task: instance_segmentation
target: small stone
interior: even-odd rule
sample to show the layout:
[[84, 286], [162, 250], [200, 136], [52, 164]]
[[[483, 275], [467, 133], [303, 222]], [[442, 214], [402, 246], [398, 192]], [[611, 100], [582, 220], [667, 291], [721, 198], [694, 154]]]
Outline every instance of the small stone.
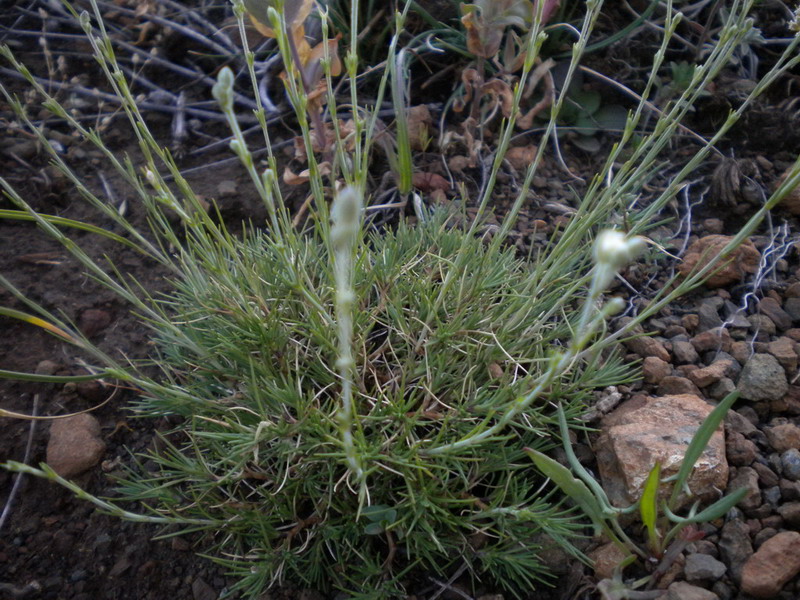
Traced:
[[783, 307], [786, 312], [790, 317], [794, 323], [800, 322], [800, 298], [796, 297], [790, 297], [785, 300]]
[[[719, 315], [718, 311], [719, 307], [722, 303], [722, 299], [718, 297], [709, 299], [703, 301], [698, 309], [699, 322], [698, 331], [704, 331], [722, 326], [722, 320]], [[713, 301], [718, 299], [719, 303], [713, 302]]]
[[[717, 288], [741, 281], [747, 273], [753, 273], [757, 271], [761, 255], [752, 242], [748, 239], [729, 255], [729, 259], [718, 262], [721, 266], [704, 282], [708, 288]], [[679, 266], [679, 271], [683, 276], [687, 276], [697, 268], [701, 268], [713, 261], [733, 238], [729, 236], [719, 235], [708, 235], [697, 240], [688, 248], [682, 262]]]
[[711, 350], [721, 350], [725, 352], [730, 352], [732, 341], [730, 334], [726, 328], [718, 328], [699, 333], [694, 336], [691, 341], [697, 352], [705, 352]]
[[765, 428], [765, 434], [770, 445], [776, 452], [783, 453], [790, 449], [800, 449], [800, 427], [790, 423]]
[[42, 360], [36, 365], [35, 373], [43, 375], [54, 375], [58, 371], [60, 367], [58, 363], [50, 360]]
[[726, 430], [740, 433], [745, 436], [748, 437], [757, 432], [758, 430], [751, 420], [741, 413], [743, 409], [747, 407], [743, 407], [738, 410], [729, 410], [725, 417], [724, 423], [725, 421]]
[[692, 394], [696, 396], [700, 396], [700, 391], [695, 384], [688, 379], [683, 377], [673, 376], [666, 376], [661, 381], [659, 385], [658, 392], [660, 396], [687, 394]]
[[649, 356], [644, 359], [642, 366], [642, 371], [644, 382], [657, 384], [665, 377], [669, 375], [672, 371], [672, 367], [669, 363], [654, 356]]
[[50, 436], [47, 447], [46, 456], [47, 463], [58, 474], [66, 478], [71, 478], [81, 474], [99, 463], [106, 449], [106, 443], [102, 440], [100, 425], [96, 418], [89, 414], [85, 413], [53, 421], [50, 430]]
[[741, 577], [742, 568], [749, 557], [753, 554], [753, 550], [749, 536], [749, 529], [744, 522], [739, 519], [733, 519], [726, 522], [723, 527], [720, 536], [719, 544], [718, 544], [723, 562], [727, 565], [729, 573], [735, 582], [739, 582]]
[[672, 341], [672, 351], [676, 364], [694, 364], [699, 360], [699, 356], [692, 343], [688, 341]]
[[779, 482], [779, 487], [781, 499], [785, 501], [795, 501], [800, 500], [800, 481], [792, 481], [783, 477]]
[[800, 523], [800, 502], [790, 502], [782, 505], [777, 508], [777, 511], [786, 523], [786, 525], [792, 528], [796, 528]]
[[699, 325], [699, 315], [692, 313], [690, 313], [683, 316], [681, 320], [681, 324], [686, 330], [691, 331], [695, 331]]
[[669, 353], [661, 342], [652, 337], [646, 336], [642, 336], [634, 338], [625, 342], [626, 347], [632, 352], [643, 358], [650, 356], [656, 357], [668, 363], [670, 359]]
[[729, 352], [740, 365], [746, 364], [753, 354], [753, 351], [750, 344], [744, 341], [737, 341], [732, 343]]
[[78, 323], [80, 330], [88, 337], [92, 337], [99, 333], [111, 324], [112, 318], [109, 312], [98, 309], [87, 309], [81, 313]]
[[686, 578], [689, 582], [708, 582], [717, 580], [724, 575], [727, 569], [722, 562], [707, 554], [694, 553], [687, 556], [684, 571]]
[[747, 466], [737, 468], [736, 475], [729, 482], [726, 491], [726, 495], [734, 492], [740, 489], [747, 489], [747, 495], [741, 500], [737, 506], [745, 511], [753, 510], [762, 504], [762, 500], [759, 487], [759, 481], [757, 471]]
[[752, 468], [758, 473], [760, 486], [764, 488], [770, 488], [778, 485], [779, 479], [778, 475], [769, 467], [757, 461], [752, 463]]
[[796, 281], [787, 287], [783, 295], [787, 298], [800, 298], [800, 282]]
[[785, 584], [800, 572], [800, 533], [792, 531], [786, 531], [777, 534], [763, 543], [756, 553], [747, 560], [743, 567], [741, 577], [741, 585], [742, 591], [756, 598], [774, 598], [780, 593]]
[[706, 367], [695, 370], [688, 374], [688, 378], [696, 385], [702, 389], [721, 380], [731, 368], [732, 359], [728, 360], [718, 360]]
[[610, 579], [613, 575], [614, 571], [617, 567], [628, 555], [615, 544], [610, 542], [596, 548], [588, 554], [588, 558], [591, 560], [597, 580]]
[[775, 323], [767, 316], [763, 314], [755, 314], [747, 316], [747, 319], [750, 324], [750, 331], [755, 334], [757, 333], [764, 334], [767, 336], [775, 336], [777, 329]]
[[798, 364], [798, 357], [795, 351], [795, 342], [788, 337], [782, 336], [773, 341], [768, 343], [767, 348], [767, 352], [776, 358], [787, 373], [788, 376], [793, 376], [797, 370]]
[[708, 388], [707, 393], [712, 399], [721, 400], [731, 393], [735, 391], [736, 387], [734, 381], [726, 377], [713, 384]]
[[773, 537], [779, 532], [773, 528], [766, 527], [753, 536], [753, 545], [757, 550], [761, 546], [769, 539]]
[[753, 442], [745, 438], [742, 434], [735, 432], [729, 432], [726, 437], [726, 456], [729, 463], [734, 466], [742, 467], [751, 465], [757, 456], [757, 447]]
[[218, 595], [209, 584], [208, 584], [201, 578], [197, 576], [192, 583], [192, 596], [193, 600], [217, 600]]
[[666, 600], [719, 600], [719, 596], [711, 591], [695, 586], [683, 581], [671, 583], [667, 591]]
[[757, 401], [778, 399], [788, 392], [788, 383], [785, 372], [775, 357], [769, 354], [760, 354], [756, 353], [750, 358], [745, 365], [740, 376], [737, 387], [743, 398]]
[[766, 297], [758, 302], [758, 308], [759, 312], [767, 316], [771, 319], [779, 330], [786, 330], [792, 327], [792, 318], [783, 309], [778, 301], [771, 297]]
[[236, 195], [238, 191], [238, 187], [235, 181], [231, 180], [223, 180], [217, 184], [217, 195], [221, 198], [228, 197]]
[[703, 220], [702, 224], [704, 229], [711, 234], [721, 234], [724, 229], [724, 223], [721, 219], [713, 218], [709, 218]]
[[784, 477], [793, 481], [797, 481], [800, 480], [800, 451], [796, 448], [791, 448], [782, 453], [781, 458], [781, 463]]

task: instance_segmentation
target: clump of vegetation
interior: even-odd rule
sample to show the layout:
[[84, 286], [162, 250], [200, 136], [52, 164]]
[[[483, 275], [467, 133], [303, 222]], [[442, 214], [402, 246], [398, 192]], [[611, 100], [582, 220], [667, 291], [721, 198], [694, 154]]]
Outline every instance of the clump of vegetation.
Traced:
[[[431, 209], [416, 195], [416, 224], [402, 220], [394, 230], [372, 231], [363, 221], [378, 111], [358, 103], [358, 1], [352, 0], [350, 35], [343, 63], [349, 103], [336, 96], [334, 52], [323, 13], [320, 54], [303, 61], [297, 52], [299, 23], [272, 1], [257, 21], [275, 37], [286, 69], [284, 79], [306, 150], [312, 208], [302, 225], [295, 224], [283, 197], [263, 107], [256, 92], [256, 113], [269, 154], [265, 165], [255, 162], [232, 105], [234, 72], [222, 68], [213, 92], [232, 130], [231, 150], [241, 159], [269, 215], [237, 238], [209, 214], [145, 123], [115, 57], [98, 12], [80, 14], [98, 60], [138, 135], [144, 156], [142, 170], [119, 160], [40, 85], [6, 48], [3, 54], [43, 98], [45, 107], [99, 147], [146, 205], [156, 244], [85, 189], [83, 194], [126, 230], [126, 242], [175, 274], [173, 293], [153, 298], [115, 270], [92, 261], [55, 226], [80, 226], [37, 213], [4, 181], [5, 192], [21, 209], [7, 217], [32, 219], [69, 248], [95, 276], [129, 302], [156, 334], [162, 377], [153, 379], [134, 366], [121, 366], [53, 315], [35, 305], [51, 330], [91, 352], [99, 364], [94, 377], [121, 381], [142, 391], [134, 410], [145, 416], [180, 416], [180, 422], [164, 438], [164, 450], [146, 456], [158, 466], [154, 472], [135, 464], [120, 486], [121, 500], [139, 500], [149, 515], [142, 517], [87, 495], [49, 469], [8, 463], [4, 466], [53, 478], [113, 514], [171, 525], [172, 531], [204, 531], [215, 558], [241, 576], [239, 588], [252, 598], [283, 579], [344, 590], [356, 597], [388, 598], [402, 593], [406, 575], [416, 567], [444, 575], [464, 566], [476, 577], [487, 576], [518, 595], [547, 578], [537, 551], [553, 542], [578, 555], [570, 540], [583, 525], [531, 465], [524, 448], [545, 451], [559, 439], [554, 399], [564, 408], [564, 424], [576, 421], [592, 390], [628, 381], [634, 373], [612, 352], [617, 339], [712, 272], [713, 262], [654, 300], [623, 330], [607, 336], [604, 319], [621, 308], [621, 300], [604, 301], [603, 293], [620, 269], [642, 248], [640, 235], [746, 106], [746, 102], [649, 207], [627, 219], [631, 230], [606, 236], [593, 260], [594, 237], [620, 214], [657, 169], [659, 157], [706, 84], [716, 76], [749, 28], [748, 3], [731, 11], [726, 28], [686, 89], [661, 113], [653, 133], [641, 137], [622, 164], [622, 151], [635, 134], [645, 103], [628, 115], [624, 131], [573, 217], [540, 253], [523, 259], [506, 243], [566, 97], [555, 97], [544, 138], [506, 219], [493, 231], [484, 229], [496, 178], [521, 111], [520, 100], [544, 39], [542, 9], [534, 13], [524, 40], [517, 41], [521, 64], [475, 219], [465, 224], [444, 209]], [[404, 14], [399, 15], [374, 107], [389, 87], [398, 122], [396, 166], [401, 196], [410, 194], [411, 152], [404, 134], [406, 71], [399, 47]], [[567, 90], [602, 4], [591, 0], [565, 78]], [[800, 167], [719, 257], [723, 259], [800, 177]], [[644, 98], [652, 87], [679, 18], [671, 12]], [[67, 173], [72, 171], [3, 87], [19, 115]], [[796, 61], [787, 54], [756, 88], [757, 94]], [[233, 2], [244, 44], [245, 5]], [[251, 53], [246, 54], [249, 79], [258, 87]], [[344, 132], [339, 117], [343, 110], [352, 122]], [[325, 142], [315, 153], [315, 137]]]

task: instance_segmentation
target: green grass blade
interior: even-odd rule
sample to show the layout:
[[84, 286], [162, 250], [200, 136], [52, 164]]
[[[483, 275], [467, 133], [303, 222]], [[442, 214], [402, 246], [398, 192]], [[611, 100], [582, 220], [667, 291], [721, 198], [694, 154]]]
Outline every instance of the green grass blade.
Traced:
[[669, 500], [668, 507], [672, 510], [675, 506], [680, 493], [685, 490], [689, 494], [687, 482], [695, 464], [705, 449], [711, 437], [721, 423], [730, 408], [739, 397], [738, 391], [734, 391], [723, 399], [712, 411], [698, 429], [688, 447], [679, 471], [675, 479], [675, 485]]
[[658, 493], [660, 485], [660, 478], [661, 466], [660, 462], [656, 462], [655, 466], [651, 470], [645, 483], [639, 506], [641, 519], [647, 530], [648, 536], [648, 542], [651, 550], [657, 549], [660, 536], [656, 526]]

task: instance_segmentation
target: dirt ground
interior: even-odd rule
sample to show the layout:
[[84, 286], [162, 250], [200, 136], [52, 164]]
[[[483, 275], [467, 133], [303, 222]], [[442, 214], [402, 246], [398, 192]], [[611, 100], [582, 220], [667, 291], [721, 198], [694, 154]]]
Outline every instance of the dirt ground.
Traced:
[[[194, 553], [202, 549], [191, 536], [158, 539], [160, 529], [107, 517], [58, 486], [26, 476], [12, 504], [6, 504], [16, 476], [0, 469], [0, 506], [6, 507], [8, 519], [0, 533], [0, 598], [213, 600], [233, 583], [221, 568]], [[58, 242], [48, 238], [28, 223], [0, 219], [0, 273], [29, 298], [78, 325], [103, 350], [116, 358], [144, 358], [151, 350], [150, 334], [117, 296], [94, 281]], [[752, 109], [720, 147], [726, 155], [755, 166], [750, 178], [767, 192], [800, 151], [800, 126], [795, 96], [799, 74], [794, 74]], [[0, 150], [0, 174], [38, 210], [113, 228], [111, 221], [90, 208], [29, 138], [16, 132], [6, 135]], [[698, 170], [692, 180], [709, 195], [690, 212], [677, 200], [661, 233], [674, 233], [669, 250], [678, 251], [690, 238], [713, 233], [732, 234], [755, 209], [735, 185], [726, 195], [719, 182], [730, 180], [730, 168], [716, 169], [723, 162], [716, 158]], [[265, 215], [241, 168], [230, 160], [230, 153], [224, 146], [192, 156], [209, 141], [195, 136], [188, 141], [179, 164], [199, 194], [218, 201], [223, 218], [234, 227], [244, 219], [260, 222]], [[130, 462], [130, 454], [147, 450], [164, 422], [133, 418], [126, 407], [134, 392], [121, 393], [95, 411], [107, 448], [102, 463], [77, 479], [80, 485], [97, 496], [113, 495], [113, 475]], [[0, 369], [79, 375], [81, 357], [69, 346], [23, 322], [0, 317]], [[27, 414], [54, 415], [85, 410], [107, 399], [106, 391], [94, 384], [39, 384], [0, 379], [0, 408]], [[524, 208], [515, 236], [524, 251], [536, 226], [553, 227], [570, 212], [583, 187], [550, 156], [536, 177], [531, 203]], [[121, 179], [112, 173], [90, 145], [68, 137], [65, 129], [54, 122], [47, 125], [60, 136], [66, 159], [91, 188], [125, 210], [133, 224], [144, 225], [143, 209]], [[774, 293], [783, 302], [800, 279], [797, 217], [779, 210], [773, 217], [773, 232], [786, 232], [777, 238], [764, 229], [754, 241], [761, 250], [779, 245], [786, 248], [758, 294]], [[169, 289], [165, 272], [109, 240], [78, 231], [73, 239], [94, 257], [106, 257], [152, 292]], [[23, 459], [30, 438], [29, 464], [38, 464], [45, 456], [50, 424], [0, 418], [0, 461]], [[578, 564], [565, 565], [554, 589], [520, 594], [531, 599], [591, 598], [592, 571]], [[703, 136], [733, 102], [736, 74], [730, 73], [699, 107], [689, 125]], [[492, 587], [468, 590], [468, 581], [456, 580], [445, 586], [421, 575], [408, 585], [415, 598], [497, 598]], [[799, 500], [787, 492], [774, 506], [743, 516], [753, 540], [765, 529], [800, 531], [799, 519], [786, 517], [781, 507]], [[750, 287], [738, 283], [716, 291], [702, 289], [658, 317], [663, 320], [700, 312], [703, 302], [718, 296], [738, 304]], [[68, 53], [63, 43], [52, 41], [51, 53], [69, 56], [64, 79], [79, 76], [86, 87], [100, 82], [84, 45]], [[800, 424], [795, 404], [780, 406], [751, 403], [743, 413], [755, 417], [759, 432], [779, 422]], [[561, 149], [572, 172], [588, 178], [603, 159], [602, 153], [588, 153], [566, 139]], [[123, 118], [113, 118], [104, 136], [115, 153], [137, 156], [137, 147]], [[7, 36], [16, 53], [40, 73], [47, 74], [47, 58], [37, 46], [36, 37]], [[38, 22], [34, 12], [0, 3], [0, 22], [5, 27], [32, 29]], [[683, 164], [694, 142], [681, 138], [672, 151], [671, 162], [662, 175], [663, 182]], [[736, 577], [727, 575], [709, 588], [720, 598], [741, 598]], [[289, 588], [265, 593], [264, 598], [323, 599], [319, 592]], [[154, 111], [147, 116], [166, 144], [170, 144], [171, 115]], [[725, 558], [727, 550], [720, 547], [721, 527], [707, 531], [707, 553]], [[755, 462], [774, 466], [775, 449], [757, 439]], [[600, 61], [605, 67], [625, 58], [632, 48], [612, 48]], [[510, 166], [500, 174], [506, 190], [513, 190], [522, 174]], [[0, 287], [0, 307], [26, 308], [11, 292]], [[430, 172], [446, 175], [435, 156], [415, 158]], [[778, 328], [757, 338], [761, 344], [789, 335], [790, 328]], [[0, 99], [0, 128], [15, 120], [7, 102]], [[785, 599], [800, 597], [800, 581], [795, 580], [784, 586]], [[643, 272], [640, 280], [654, 291], [664, 278]], [[462, 175], [469, 188], [475, 188], [481, 173], [469, 168]], [[22, 95], [25, 88], [7, 73], [0, 73], [4, 83]], [[656, 384], [640, 384], [622, 392], [658, 393]], [[275, 136], [279, 144], [291, 139], [290, 122]], [[204, 135], [223, 136], [221, 125], [204, 125]], [[207, 89], [185, 85], [190, 98], [207, 94]], [[509, 202], [498, 197], [494, 208], [501, 214]], [[290, 201], [299, 205], [303, 193], [290, 190]], [[84, 115], [99, 108], [76, 101]], [[454, 199], [455, 189], [446, 191], [444, 202]], [[602, 143], [613, 141], [613, 135], [601, 134]], [[8, 201], [0, 199], [0, 208], [10, 208]], [[181, 41], [175, 53], [187, 52]], [[792, 394], [800, 392], [792, 378]], [[658, 322], [650, 328], [660, 335]]]

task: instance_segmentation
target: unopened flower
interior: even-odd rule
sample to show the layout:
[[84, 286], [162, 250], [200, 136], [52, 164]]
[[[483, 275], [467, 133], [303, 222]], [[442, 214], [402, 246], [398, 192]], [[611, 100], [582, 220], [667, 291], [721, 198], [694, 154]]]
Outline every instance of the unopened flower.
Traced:
[[594, 252], [595, 262], [599, 265], [606, 265], [616, 270], [635, 259], [643, 250], [645, 246], [644, 239], [638, 236], [630, 237], [620, 231], [614, 230], [603, 230], [597, 237], [595, 243]]

